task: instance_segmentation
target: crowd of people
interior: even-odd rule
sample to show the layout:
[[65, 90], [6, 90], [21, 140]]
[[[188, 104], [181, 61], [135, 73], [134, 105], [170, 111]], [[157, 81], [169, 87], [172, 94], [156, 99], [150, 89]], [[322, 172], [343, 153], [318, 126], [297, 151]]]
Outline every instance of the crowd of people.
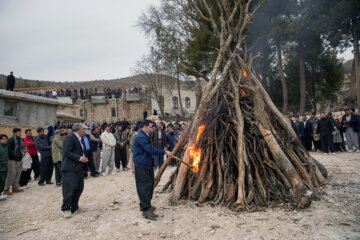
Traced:
[[[152, 192], [146, 184], [138, 182], [147, 181], [142, 175], [151, 167], [152, 175], [154, 170], [159, 169], [164, 163], [164, 156], [170, 154], [187, 126], [186, 122], [181, 124], [177, 122], [166, 124], [162, 121], [157, 122], [146, 120], [147, 125], [144, 130], [144, 121], [131, 122], [125, 120], [109, 123], [83, 123], [69, 124], [57, 122], [54, 126], [49, 126], [45, 128], [39, 127], [35, 138], [31, 129], [25, 129], [25, 138], [21, 138], [23, 131], [19, 128], [13, 128], [13, 135], [9, 137], [4, 134], [0, 134], [0, 194], [0, 200], [5, 200], [9, 196], [24, 191], [31, 180], [37, 181], [39, 186], [53, 185], [62, 186], [64, 199], [62, 211], [76, 212], [78, 206], [71, 208], [72, 194], [77, 191], [82, 192], [83, 184], [74, 186], [73, 182], [79, 183], [82, 178], [95, 177], [118, 174], [122, 171], [131, 171], [135, 175], [138, 170], [137, 190], [147, 192], [144, 197], [139, 192], [140, 206], [144, 216], [153, 219], [157, 217], [154, 211], [149, 210], [149, 191]], [[142, 164], [141, 159], [137, 165], [132, 156], [140, 151], [135, 149], [136, 142], [136, 135], [145, 131], [149, 144], [147, 151], [151, 152], [151, 165], [148, 160]], [[81, 155], [73, 154], [71, 146], [75, 144], [74, 136], [78, 137], [78, 151], [83, 151]], [[147, 158], [149, 154], [140, 154], [139, 159]], [[137, 148], [143, 149], [146, 144], [142, 142]], [[51, 181], [55, 170], [55, 184]], [[69, 212], [65, 212], [64, 217], [70, 217]], [[72, 143], [67, 145], [66, 141], [72, 141]], [[170, 164], [175, 165], [176, 161]]]
[[313, 112], [308, 120], [306, 115], [301, 116], [301, 121], [298, 115], [295, 117], [295, 121], [291, 121], [292, 126], [306, 150], [322, 152], [325, 154], [331, 153], [348, 151], [349, 152], [360, 152], [360, 148], [359, 144], [360, 140], [360, 115], [356, 114], [354, 108], [347, 108], [341, 119], [335, 119], [330, 111], [326, 115], [323, 111], [320, 115], [320, 119], [316, 117], [316, 113]]
[[86, 89], [80, 88], [79, 90], [75, 88], [73, 90], [66, 88], [68, 89], [53, 90], [49, 90], [41, 92], [37, 91], [29, 91], [25, 93], [38, 96], [57, 99], [59, 97], [69, 97], [74, 100], [81, 99], [90, 99], [92, 95], [93, 96], [105, 96], [111, 99], [113, 95], [116, 98], [121, 98], [128, 94], [139, 93], [143, 92], [141, 87], [134, 87], [132, 88], [120, 88], [116, 89], [104, 88], [101, 92], [96, 88], [84, 88]]
[[[83, 88], [78, 89], [74, 88], [72, 91], [70, 88], [63, 89], [57, 90], [59, 89], [48, 90], [40, 92], [41, 91], [27, 91], [26, 93], [31, 95], [40, 96], [44, 97], [57, 99], [59, 97], [69, 97], [74, 100], [81, 99], [89, 99], [93, 96], [105, 96], [109, 98], [115, 97], [116, 98], [121, 98], [127, 94], [140, 93], [143, 91], [142, 87], [121, 88], [113, 89], [109, 87], [103, 89], [103, 91], [99, 91], [96, 87], [94, 88], [87, 88], [83, 89]], [[13, 91], [15, 87], [16, 80], [13, 72], [9, 72], [11, 73], [7, 76], [6, 85], [6, 90]]]

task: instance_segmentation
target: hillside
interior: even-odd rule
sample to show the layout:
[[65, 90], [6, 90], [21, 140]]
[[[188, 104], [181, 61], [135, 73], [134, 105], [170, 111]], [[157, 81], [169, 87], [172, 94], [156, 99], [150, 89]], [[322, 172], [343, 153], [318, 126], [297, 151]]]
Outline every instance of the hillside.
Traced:
[[[98, 88], [98, 90], [102, 89], [106, 87], [115, 88], [128, 88], [137, 86], [141, 85], [142, 80], [140, 76], [132, 76], [118, 79], [106, 80], [97, 80], [81, 82], [58, 82], [48, 81], [36, 80], [24, 79], [16, 78], [16, 88], [20, 88], [43, 87], [47, 87], [56, 86], [62, 88], [71, 88], [69, 89], [78, 88]], [[0, 88], [6, 88], [6, 75], [0, 73]]]

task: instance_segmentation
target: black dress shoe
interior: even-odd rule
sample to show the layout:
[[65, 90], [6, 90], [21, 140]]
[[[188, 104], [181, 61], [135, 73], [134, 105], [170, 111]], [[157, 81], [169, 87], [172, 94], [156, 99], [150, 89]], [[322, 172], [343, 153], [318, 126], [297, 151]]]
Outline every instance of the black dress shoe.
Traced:
[[63, 184], [61, 183], [56, 183], [56, 186], [61, 186]]
[[49, 185], [54, 183], [52, 182], [46, 182], [46, 184], [50, 184]]
[[45, 183], [41, 182], [39, 182], [38, 185], [41, 186], [45, 186]]

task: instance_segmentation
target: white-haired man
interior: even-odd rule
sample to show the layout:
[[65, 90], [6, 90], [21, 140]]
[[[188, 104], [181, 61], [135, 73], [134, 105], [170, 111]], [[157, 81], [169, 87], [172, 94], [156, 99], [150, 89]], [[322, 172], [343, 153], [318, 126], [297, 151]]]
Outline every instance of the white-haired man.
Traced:
[[61, 209], [63, 212], [64, 217], [68, 218], [71, 217], [71, 214], [80, 212], [78, 204], [80, 197], [84, 187], [83, 163], [89, 162], [85, 155], [85, 144], [83, 138], [82, 138], [85, 134], [85, 126], [80, 123], [75, 123], [72, 128], [73, 133], [67, 137], [64, 141], [63, 148], [63, 159], [61, 168], [62, 172], [62, 185], [63, 203]]

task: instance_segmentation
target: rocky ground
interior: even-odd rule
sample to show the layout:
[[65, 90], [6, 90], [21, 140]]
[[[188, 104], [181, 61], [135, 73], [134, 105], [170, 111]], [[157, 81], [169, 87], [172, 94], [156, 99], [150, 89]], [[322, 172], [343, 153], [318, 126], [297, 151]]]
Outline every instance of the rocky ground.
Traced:
[[[22, 193], [15, 194], [7, 200], [0, 203], [0, 239], [162, 239], [309, 239], [360, 239], [360, 153], [342, 153], [328, 156], [317, 154], [313, 155], [328, 168], [329, 176], [327, 183], [317, 190], [321, 193], [321, 200], [313, 202], [308, 209], [298, 211], [286, 206], [261, 209], [251, 213], [236, 213], [222, 207], [213, 207], [207, 204], [202, 207], [197, 207], [195, 202], [187, 201], [176, 207], [169, 207], [167, 203], [169, 194], [156, 192], [153, 201], [153, 205], [157, 206], [160, 217], [157, 221], [150, 221], [143, 218], [139, 210], [134, 180], [130, 171], [108, 176], [88, 179], [85, 183], [85, 188], [80, 201], [80, 206], [88, 210], [84, 213], [78, 214], [69, 219], [64, 219], [60, 211], [61, 201], [61, 188], [50, 185], [43, 187], [38, 186], [36, 182], [31, 182], [29, 189]], [[169, 168], [163, 178], [160, 187], [165, 183], [169, 175], [175, 168]]]

